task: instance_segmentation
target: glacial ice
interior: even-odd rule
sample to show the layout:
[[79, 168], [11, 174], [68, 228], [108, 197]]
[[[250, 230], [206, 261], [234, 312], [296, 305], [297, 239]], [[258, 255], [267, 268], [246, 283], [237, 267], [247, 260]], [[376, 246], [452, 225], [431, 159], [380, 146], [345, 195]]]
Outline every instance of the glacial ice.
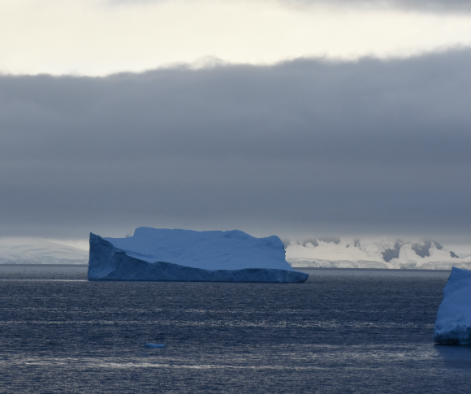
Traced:
[[122, 238], [103, 238], [95, 234], [90, 233], [90, 247], [88, 280], [162, 281], [209, 281], [232, 282], [303, 282], [308, 278], [307, 274], [293, 270], [285, 258], [285, 252], [283, 244], [277, 236], [257, 238], [239, 230], [227, 231], [197, 231], [177, 229], [158, 229], [147, 227], [136, 228], [133, 236]]
[[471, 271], [453, 267], [443, 292], [444, 295], [438, 311], [435, 326], [434, 341], [440, 344], [452, 344], [469, 345], [471, 336], [471, 328], [470, 324], [471, 320]]

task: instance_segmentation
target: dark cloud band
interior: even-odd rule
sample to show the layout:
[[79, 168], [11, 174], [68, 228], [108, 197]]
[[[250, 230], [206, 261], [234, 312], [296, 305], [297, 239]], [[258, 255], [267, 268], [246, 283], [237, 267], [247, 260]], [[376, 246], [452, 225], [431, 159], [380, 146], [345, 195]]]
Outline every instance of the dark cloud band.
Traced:
[[469, 51], [459, 50], [401, 60], [382, 61], [367, 59], [351, 63], [336, 63], [317, 60], [300, 60], [270, 67], [226, 66], [197, 70], [179, 68], [98, 78], [0, 76], [0, 183], [2, 190], [0, 209], [2, 234], [55, 233], [76, 236], [90, 229], [120, 229], [142, 224], [280, 230], [326, 230], [330, 232], [410, 232], [469, 233]]

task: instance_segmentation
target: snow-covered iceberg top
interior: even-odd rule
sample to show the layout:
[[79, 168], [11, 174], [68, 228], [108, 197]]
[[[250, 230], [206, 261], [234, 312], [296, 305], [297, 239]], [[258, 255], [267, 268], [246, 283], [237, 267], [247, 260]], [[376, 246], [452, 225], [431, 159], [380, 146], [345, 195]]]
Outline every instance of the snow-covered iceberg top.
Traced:
[[122, 238], [104, 238], [90, 233], [89, 280], [159, 280], [204, 281], [252, 281], [275, 282], [301, 282], [307, 280], [307, 275], [293, 270], [285, 258], [285, 252], [283, 244], [277, 236], [257, 238], [239, 230], [227, 231], [197, 231], [177, 229], [158, 229], [146, 227], [136, 228], [133, 236]]
[[453, 268], [443, 292], [444, 296], [439, 308], [435, 325], [435, 331], [434, 338], [437, 343], [444, 344], [456, 344], [469, 345], [471, 336], [471, 271], [463, 269]]

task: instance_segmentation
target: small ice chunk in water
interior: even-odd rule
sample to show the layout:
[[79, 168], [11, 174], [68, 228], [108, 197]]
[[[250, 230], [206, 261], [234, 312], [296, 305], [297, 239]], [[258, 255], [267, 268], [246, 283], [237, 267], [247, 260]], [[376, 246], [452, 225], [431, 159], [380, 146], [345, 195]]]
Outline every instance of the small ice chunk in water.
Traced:
[[145, 347], [150, 348], [164, 348], [165, 346], [165, 344], [155, 343], [147, 343], [146, 342]]

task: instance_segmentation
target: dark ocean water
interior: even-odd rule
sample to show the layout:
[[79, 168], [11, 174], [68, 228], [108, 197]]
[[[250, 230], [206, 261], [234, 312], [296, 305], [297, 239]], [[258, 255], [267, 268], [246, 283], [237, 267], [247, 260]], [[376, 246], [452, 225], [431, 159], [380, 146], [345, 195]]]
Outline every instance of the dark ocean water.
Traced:
[[[293, 393], [470, 393], [470, 349], [462, 347], [440, 347], [433, 344], [434, 320], [448, 273], [440, 271], [336, 270], [309, 270], [310, 279], [303, 284], [161, 283], [139, 282], [86, 282], [86, 266], [0, 266], [0, 393], [106, 393], [226, 393]], [[163, 349], [147, 349], [145, 343], [165, 343]]]

